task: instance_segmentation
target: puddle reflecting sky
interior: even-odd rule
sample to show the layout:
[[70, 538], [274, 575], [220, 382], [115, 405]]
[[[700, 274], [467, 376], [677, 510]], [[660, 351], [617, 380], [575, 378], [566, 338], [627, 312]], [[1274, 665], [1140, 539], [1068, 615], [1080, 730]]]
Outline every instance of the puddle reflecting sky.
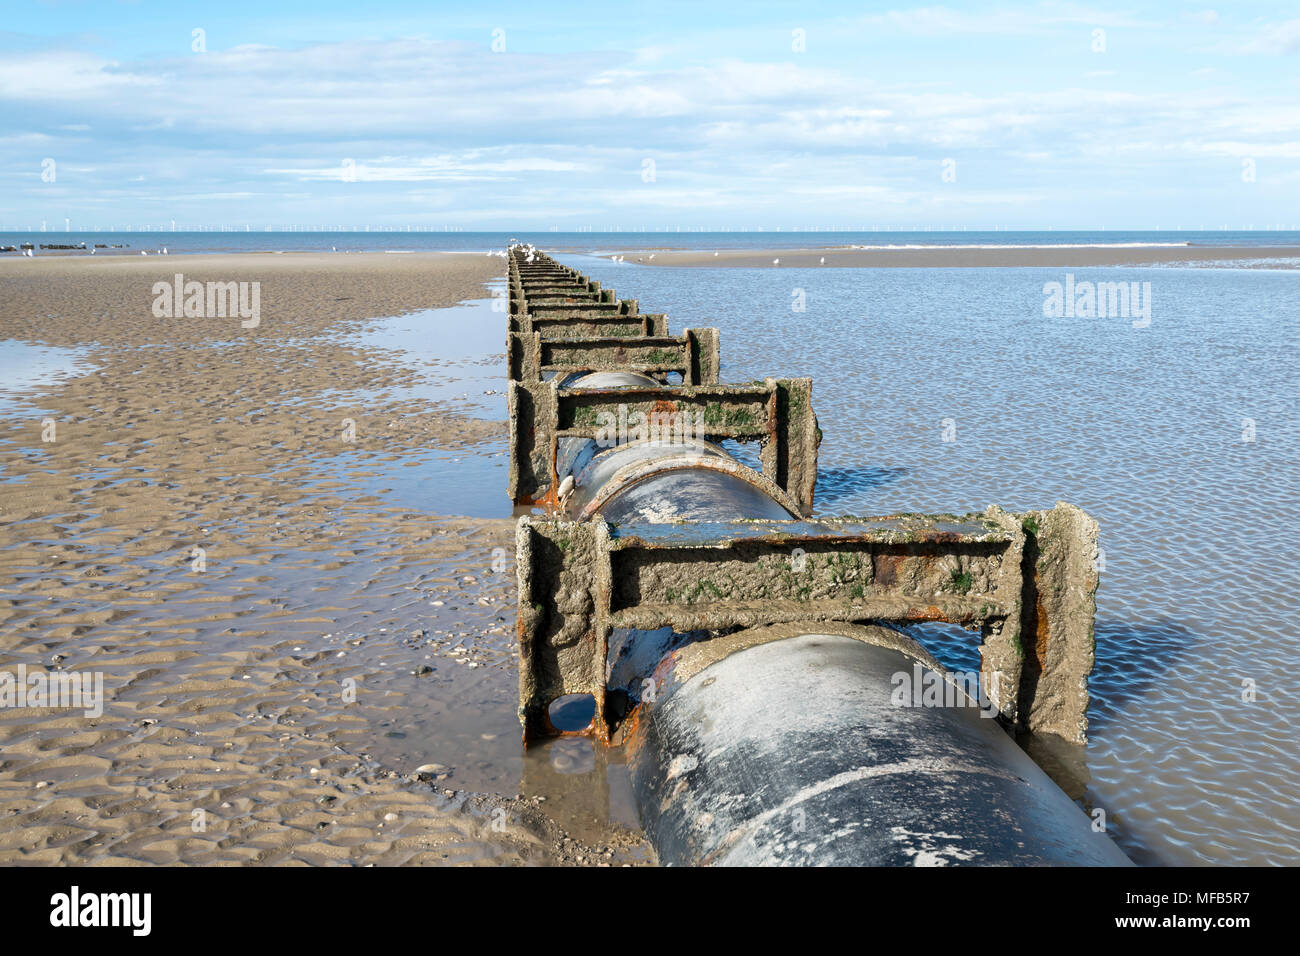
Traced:
[[[499, 310], [504, 299], [471, 300], [449, 308], [424, 310], [366, 321], [360, 331], [339, 338], [340, 345], [379, 349], [396, 353], [399, 363], [420, 374], [420, 383], [404, 388], [385, 389], [374, 393], [336, 390], [325, 392], [326, 396], [364, 401], [368, 397], [382, 394], [396, 400], [416, 399], [463, 404], [467, 414], [488, 420], [506, 420], [506, 374], [505, 359], [506, 313]], [[504, 280], [489, 285], [496, 291], [504, 291]]]
[[63, 378], [83, 372], [87, 366], [85, 362], [86, 350], [57, 347], [14, 340], [0, 340], [0, 414], [10, 414], [21, 408], [31, 411], [29, 400], [31, 393], [47, 389]]
[[[362, 329], [342, 338], [340, 344], [391, 352], [395, 362], [418, 374], [418, 382], [406, 387], [377, 390], [327, 390], [322, 397], [344, 404], [416, 400], [446, 404], [465, 415], [490, 421], [506, 421], [505, 311], [499, 311], [501, 299], [472, 300], [450, 308], [425, 310], [365, 322]], [[507, 494], [508, 442], [503, 431], [499, 438], [476, 443], [464, 450], [431, 449], [390, 461], [366, 461], [363, 477], [353, 479], [364, 493], [375, 495], [387, 503], [435, 514], [488, 518], [510, 517], [514, 510]], [[503, 280], [488, 285], [495, 291], [505, 291]]]

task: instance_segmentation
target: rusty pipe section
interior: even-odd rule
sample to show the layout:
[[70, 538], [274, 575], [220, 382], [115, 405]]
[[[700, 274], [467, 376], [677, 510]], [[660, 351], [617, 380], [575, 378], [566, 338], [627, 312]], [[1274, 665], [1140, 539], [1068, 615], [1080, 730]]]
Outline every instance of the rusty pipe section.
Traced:
[[[662, 862], [673, 864], [1028, 865], [1118, 865], [1128, 860], [1005, 734], [1017, 726], [1083, 741], [1092, 648], [1097, 524], [1071, 505], [1014, 516], [992, 506], [983, 514], [809, 520], [819, 437], [806, 380], [767, 380], [762, 387], [716, 385], [716, 333], [673, 338], [655, 322], [634, 322], [637, 306], [527, 246], [510, 249], [512, 495], [544, 505], [552, 517], [521, 519], [518, 529], [520, 715], [526, 740], [555, 733], [546, 708], [562, 695], [589, 692], [596, 706], [590, 731], [601, 740], [626, 744], [641, 820]], [[911, 621], [950, 621], [982, 633], [980, 681], [963, 684], [897, 628]], [[763, 469], [745, 467], [718, 442], [728, 438], [761, 442]], [[627, 432], [630, 413], [672, 411], [676, 429]]]
[[[557, 460], [560, 514], [586, 520], [598, 514], [614, 523], [668, 520], [702, 520], [716, 516], [787, 519], [798, 516], [799, 506], [778, 486], [742, 464], [719, 445], [693, 435], [689, 418], [683, 427], [665, 429], [666, 434], [620, 442], [574, 437], [560, 439]], [[624, 372], [597, 372], [578, 377], [567, 385], [572, 390], [636, 387], [644, 383], [645, 376]]]
[[[997, 706], [977, 688], [962, 683], [902, 632], [884, 627], [795, 622], [723, 635], [615, 628], [609, 638], [607, 686], [615, 689], [619, 708], [633, 711], [622, 733], [641, 823], [662, 863], [673, 865], [1125, 865], [1128, 859], [999, 727]], [[646, 521], [648, 507], [660, 521], [779, 518], [774, 499], [744, 498], [725, 488], [686, 493], [663, 476], [615, 493], [595, 513], [614, 524]], [[696, 475], [683, 469], [670, 477]]]
[[[788, 516], [811, 514], [820, 434], [811, 403], [811, 382], [807, 379], [767, 379], [760, 383], [732, 386], [718, 384], [718, 332], [714, 329], [685, 329], [680, 336], [669, 335], [665, 315], [642, 316], [636, 300], [616, 300], [615, 293], [530, 247], [512, 246], [507, 258], [511, 308], [507, 350], [510, 378], [507, 395], [510, 423], [509, 493], [517, 505], [538, 505], [555, 514], [570, 514], [568, 499], [576, 489], [593, 487], [583, 472], [600, 453], [626, 466], [619, 474], [620, 487], [631, 482], [680, 487], [687, 479], [656, 477], [687, 469], [718, 472], [694, 481], [746, 495], [748, 485], [776, 498]], [[759, 444], [759, 470], [748, 468], [720, 447], [727, 440]], [[621, 446], [646, 446], [628, 454]]]
[[[998, 707], [975, 687], [963, 686], [918, 644], [897, 630], [876, 626], [792, 623], [744, 630], [727, 636], [616, 628], [609, 637], [607, 685], [616, 689], [620, 708], [634, 711], [622, 734], [641, 822], [662, 863], [673, 865], [1070, 865], [1126, 865], [1128, 859], [1007, 735], [997, 722]], [[775, 499], [698, 479], [726, 474], [683, 467], [613, 491], [582, 509], [613, 524], [783, 518]]]

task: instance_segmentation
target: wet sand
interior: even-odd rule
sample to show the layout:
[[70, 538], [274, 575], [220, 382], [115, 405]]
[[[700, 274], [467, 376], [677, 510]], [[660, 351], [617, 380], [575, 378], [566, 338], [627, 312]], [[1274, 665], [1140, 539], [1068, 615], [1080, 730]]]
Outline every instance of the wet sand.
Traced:
[[[473, 768], [423, 760], [424, 741], [409, 739], [413, 711], [451, 721], [463, 736], [485, 708], [495, 708], [481, 746], [518, 748], [500, 714], [513, 711], [513, 552], [513, 521], [456, 517], [432, 486], [423, 508], [397, 507], [370, 492], [364, 476], [401, 468], [433, 448], [472, 453], [503, 438], [504, 423], [475, 417], [467, 401], [428, 402], [399, 395], [419, 374], [385, 352], [339, 342], [370, 319], [485, 297], [484, 284], [502, 273], [501, 259], [470, 255], [288, 254], [30, 259], [0, 264], [0, 337], [81, 350], [82, 361], [70, 376], [20, 396], [0, 421], [0, 671], [103, 674], [103, 715], [55, 707], [0, 708], [0, 863], [240, 864], [640, 863], [653, 856], [633, 829], [590, 827], [576, 834], [537, 796], [490, 795], [463, 783]], [[156, 319], [153, 284], [181, 272], [187, 280], [261, 282], [261, 324], [245, 330], [237, 318]]]
[[[1285, 259], [1300, 260], [1300, 246], [1255, 247], [1225, 246], [1150, 246], [966, 247], [888, 248], [854, 249], [850, 248], [731, 250], [712, 252], [678, 250], [626, 253], [625, 261], [656, 266], [770, 268], [778, 258], [780, 267], [865, 267], [888, 268], [923, 267], [955, 268], [968, 267], [1092, 267], [1188, 263], [1230, 262], [1240, 267], [1253, 265], [1279, 267], [1270, 260]], [[1294, 261], [1284, 267], [1296, 268]]]

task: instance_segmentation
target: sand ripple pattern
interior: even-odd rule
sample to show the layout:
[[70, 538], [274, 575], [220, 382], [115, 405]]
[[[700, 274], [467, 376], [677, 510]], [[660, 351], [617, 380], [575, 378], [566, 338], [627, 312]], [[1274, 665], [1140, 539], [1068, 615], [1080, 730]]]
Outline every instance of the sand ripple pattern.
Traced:
[[[0, 280], [0, 337], [86, 348], [90, 367], [41, 392], [0, 420], [0, 669], [103, 674], [106, 705], [98, 717], [55, 707], [0, 709], [0, 861], [7, 863], [381, 864], [643, 862], [649, 858], [639, 837], [627, 831], [574, 840], [533, 797], [521, 797], [513, 639], [513, 522], [458, 518], [459, 500], [436, 481], [440, 463], [499, 449], [504, 425], [475, 415], [469, 401], [423, 398], [419, 371], [386, 349], [366, 347], [355, 334], [370, 318], [480, 297], [499, 267], [473, 256], [361, 263], [315, 256], [289, 264], [249, 256], [182, 264], [42, 262], [13, 265]], [[199, 279], [263, 281], [263, 327], [243, 338], [221, 321], [164, 323], [149, 315], [151, 284], [179, 268]], [[41, 418], [49, 413], [59, 424], [55, 443], [42, 442]], [[343, 418], [355, 423], [356, 441], [340, 440]]]

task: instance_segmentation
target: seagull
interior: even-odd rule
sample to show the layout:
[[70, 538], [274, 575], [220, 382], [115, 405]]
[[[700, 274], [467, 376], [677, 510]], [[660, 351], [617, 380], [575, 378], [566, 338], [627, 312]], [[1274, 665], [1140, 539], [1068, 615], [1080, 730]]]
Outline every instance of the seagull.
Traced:
[[776, 257], [773, 261], [773, 265], [775, 266], [779, 266], [780, 259]]
[[654, 253], [649, 256], [649, 260], [653, 260], [655, 257]]
[[718, 257], [719, 254], [716, 250], [713, 254], [714, 257]]
[[824, 256], [820, 258], [820, 264], [825, 264], [825, 258]]
[[139, 253], [143, 256], [147, 256], [148, 255], [147, 251], [141, 250], [141, 253]]

